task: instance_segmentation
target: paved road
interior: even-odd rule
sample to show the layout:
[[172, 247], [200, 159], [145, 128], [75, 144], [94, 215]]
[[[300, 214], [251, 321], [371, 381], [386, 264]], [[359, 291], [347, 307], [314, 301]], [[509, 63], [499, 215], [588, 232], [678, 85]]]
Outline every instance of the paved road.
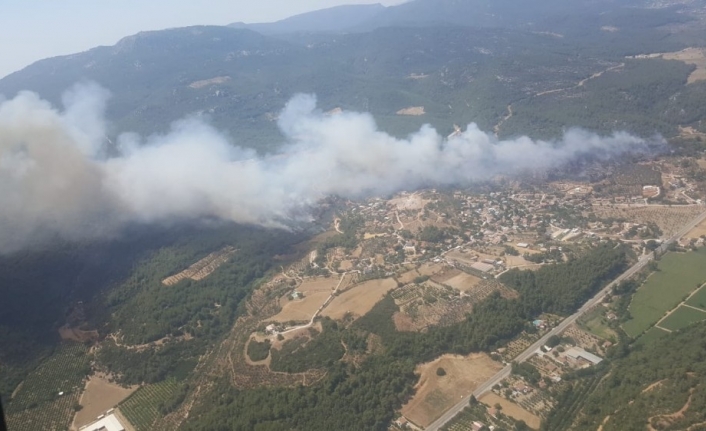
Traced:
[[[615, 285], [637, 273], [653, 259], [653, 254], [640, 256], [639, 261], [623, 273], [588, 301], [575, 313], [564, 320], [515, 358], [515, 362], [523, 362], [530, 358], [540, 347], [544, 345], [551, 336], [558, 335], [594, 306], [602, 302], [603, 298], [608, 294]], [[467, 406], [470, 399], [470, 395], [463, 399], [425, 429], [427, 431], [437, 431]], [[660, 254], [666, 252], [670, 244], [678, 240], [706, 219], [706, 211], [686, 225], [676, 234], [661, 245], [656, 251]], [[508, 365], [474, 391], [472, 395], [478, 398], [509, 375], [512, 367]]]

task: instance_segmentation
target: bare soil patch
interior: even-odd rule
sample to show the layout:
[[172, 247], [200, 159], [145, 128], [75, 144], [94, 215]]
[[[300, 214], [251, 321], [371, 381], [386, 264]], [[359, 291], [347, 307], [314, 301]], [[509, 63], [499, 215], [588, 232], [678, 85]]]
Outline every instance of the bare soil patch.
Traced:
[[[501, 369], [502, 365], [492, 360], [486, 354], [474, 354], [469, 356], [451, 355], [444, 355], [431, 362], [419, 365], [415, 371], [420, 377], [414, 397], [402, 408], [402, 414], [415, 424], [425, 427], [438, 418], [461, 398], [473, 392], [473, 390]], [[437, 376], [437, 368], [443, 368], [445, 376]]]
[[315, 278], [306, 280], [295, 289], [303, 294], [303, 299], [290, 299], [289, 294], [280, 299], [280, 304], [282, 308], [279, 313], [268, 320], [280, 322], [299, 321], [309, 321], [317, 310], [322, 306], [331, 294], [339, 280], [333, 277], [327, 278]]
[[110, 382], [106, 376], [99, 373], [90, 377], [80, 398], [79, 403], [83, 408], [76, 415], [74, 419], [74, 426], [77, 428], [90, 423], [107, 410], [114, 407], [138, 389], [137, 385], [126, 388]]
[[205, 80], [201, 80], [193, 82], [188, 86], [193, 89], [199, 89], [211, 85], [215, 85], [222, 84], [229, 81], [231, 78], [228, 76], [221, 76]]
[[463, 273], [461, 271], [452, 267], [446, 267], [432, 276], [431, 279], [435, 282], [442, 284], [446, 284], [446, 282]]
[[419, 106], [415, 107], [410, 107], [399, 110], [396, 114], [398, 115], [405, 116], [421, 116], [425, 114], [425, 110], [423, 106]]
[[334, 319], [341, 319], [349, 313], [355, 316], [363, 316], [372, 309], [374, 305], [378, 302], [391, 290], [397, 287], [396, 281], [392, 278], [367, 281], [346, 291], [334, 298], [332, 302], [323, 310], [322, 315], [330, 317]]
[[408, 210], [422, 210], [429, 201], [422, 198], [421, 194], [416, 194], [404, 195], [400, 196], [392, 199], [387, 202], [388, 206], [394, 206], [397, 210], [401, 211]]
[[534, 429], [538, 429], [540, 425], [540, 418], [508, 400], [499, 396], [491, 392], [480, 397], [480, 401], [488, 405], [493, 406], [499, 403], [502, 407], [502, 412], [507, 415], [517, 420], [522, 420], [530, 427]]
[[445, 284], [463, 292], [466, 292], [473, 289], [481, 281], [481, 279], [472, 275], [462, 272], [454, 277], [448, 280], [443, 284]]
[[99, 339], [99, 334], [97, 330], [86, 331], [76, 328], [72, 328], [68, 325], [64, 325], [58, 329], [59, 334], [62, 340], [70, 340], [79, 342], [83, 342], [95, 340]]
[[216, 252], [210, 254], [179, 273], [164, 279], [162, 283], [168, 286], [171, 286], [184, 279], [189, 278], [196, 281], [204, 279], [230, 258], [236, 251], [233, 247], [228, 246]]

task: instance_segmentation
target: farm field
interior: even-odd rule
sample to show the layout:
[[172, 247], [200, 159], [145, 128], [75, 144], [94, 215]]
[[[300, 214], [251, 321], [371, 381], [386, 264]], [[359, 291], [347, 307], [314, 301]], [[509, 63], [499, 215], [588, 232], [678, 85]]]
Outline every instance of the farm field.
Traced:
[[[425, 427], [442, 415], [445, 411], [456, 403], [460, 397], [470, 394], [474, 389], [501, 369], [502, 365], [484, 354], [473, 354], [468, 356], [452, 355], [444, 355], [431, 362], [419, 365], [415, 371], [420, 377], [414, 397], [402, 408], [402, 414], [415, 424]], [[442, 376], [437, 375], [437, 368], [443, 368], [446, 374]]]
[[540, 425], [540, 418], [506, 399], [499, 396], [493, 392], [489, 392], [481, 397], [479, 401], [491, 406], [499, 403], [502, 407], [502, 412], [507, 415], [517, 420], [522, 420], [530, 427], [534, 429], [538, 429]]
[[333, 299], [329, 305], [323, 310], [321, 314], [338, 320], [342, 319], [347, 313], [360, 317], [364, 315], [370, 311], [376, 303], [380, 301], [388, 292], [397, 287], [397, 282], [391, 278], [372, 280], [360, 284], [342, 293]]
[[83, 408], [76, 413], [73, 424], [77, 428], [90, 423], [98, 416], [107, 410], [114, 407], [128, 397], [139, 388], [136, 386], [126, 388], [114, 383], [109, 382], [105, 376], [97, 374], [90, 377], [87, 383], [84, 391], [80, 398], [79, 403]]
[[668, 311], [674, 308], [691, 292], [706, 279], [706, 249], [703, 248], [695, 252], [681, 253], [669, 253], [663, 256], [658, 266], [659, 270], [653, 273], [637, 291], [634, 296], [629, 308], [632, 318], [623, 324], [623, 328], [630, 337], [636, 337], [655, 323]]
[[476, 285], [482, 281], [481, 279], [472, 275], [463, 272], [446, 281], [445, 284], [463, 292], [466, 292], [473, 289]]
[[154, 422], [161, 416], [158, 410], [158, 405], [169, 398], [174, 393], [179, 389], [179, 383], [174, 379], [169, 379], [159, 383], [145, 386], [139, 389], [122, 403], [118, 406], [120, 411], [130, 423], [134, 426], [137, 431], [145, 431], [150, 430]]
[[54, 354], [45, 361], [33, 372], [27, 377], [11, 401], [6, 407], [7, 423], [9, 429], [22, 431], [49, 430], [63, 431], [69, 428], [74, 413], [74, 409], [83, 387], [84, 380], [90, 369], [89, 359], [86, 353], [86, 347], [79, 343], [62, 344]]
[[323, 305], [338, 283], [339, 279], [335, 277], [317, 278], [306, 280], [295, 289], [304, 295], [303, 299], [291, 300], [288, 295], [280, 299], [280, 303], [283, 309], [269, 320], [278, 322], [301, 321], [309, 321], [316, 311]]
[[686, 301], [686, 304], [695, 307], [700, 308], [706, 310], [706, 283]]
[[681, 329], [692, 324], [706, 319], [706, 311], [702, 311], [682, 305], [659, 323], [660, 327], [673, 331]]

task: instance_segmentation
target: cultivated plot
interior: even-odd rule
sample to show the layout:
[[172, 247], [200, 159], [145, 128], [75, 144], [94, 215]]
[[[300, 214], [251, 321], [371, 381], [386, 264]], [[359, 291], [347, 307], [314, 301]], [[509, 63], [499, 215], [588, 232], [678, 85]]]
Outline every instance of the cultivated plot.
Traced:
[[699, 308], [706, 310], [706, 283], [686, 301], [686, 304], [694, 307]]
[[657, 324], [662, 328], [673, 331], [684, 328], [694, 323], [706, 320], [706, 311], [701, 310], [682, 305]]
[[121, 412], [138, 431], [144, 431], [151, 430], [154, 423], [161, 415], [159, 411], [159, 406], [171, 398], [174, 393], [179, 389], [180, 384], [174, 379], [169, 379], [159, 383], [142, 387], [120, 405], [119, 408]]
[[658, 268], [635, 293], [629, 309], [632, 318], [622, 326], [628, 335], [635, 337], [639, 335], [664, 316], [667, 312], [675, 307], [693, 291], [706, 280], [706, 249], [703, 248], [695, 252], [681, 253], [669, 253], [660, 260]]

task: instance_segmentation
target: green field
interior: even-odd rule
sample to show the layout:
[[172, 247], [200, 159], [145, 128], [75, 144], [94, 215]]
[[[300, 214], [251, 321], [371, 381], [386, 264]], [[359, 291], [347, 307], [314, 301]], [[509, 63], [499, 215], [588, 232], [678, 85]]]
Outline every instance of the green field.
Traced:
[[89, 359], [86, 353], [86, 347], [79, 343], [68, 343], [60, 346], [54, 353], [26, 378], [22, 385], [7, 406], [7, 424], [10, 430], [65, 430], [69, 428], [80, 394], [83, 388], [84, 379], [90, 370]]
[[636, 344], [647, 345], [651, 344], [657, 340], [666, 336], [670, 333], [660, 328], [653, 327], [646, 332], [641, 336], [640, 336], [636, 342]]
[[686, 307], [682, 305], [666, 318], [659, 323], [659, 326], [666, 329], [674, 331], [675, 330], [681, 329], [692, 324], [706, 319], [706, 312], [697, 310], [689, 307]]
[[637, 337], [664, 316], [664, 314], [676, 306], [691, 292], [706, 279], [706, 247], [695, 252], [681, 253], [669, 253], [661, 259], [658, 266], [659, 270], [651, 275], [635, 294], [629, 308], [632, 318], [623, 325], [625, 332], [632, 337]]
[[706, 285], [704, 285], [686, 302], [689, 305], [706, 310]]
[[580, 326], [595, 335], [606, 340], [614, 340], [618, 338], [614, 330], [609, 327], [607, 318], [603, 316], [604, 307], [597, 307], [584, 316], [579, 323]]
[[137, 431], [148, 430], [152, 429], [152, 425], [158, 418], [162, 416], [159, 411], [159, 405], [172, 397], [175, 392], [179, 389], [179, 383], [174, 379], [170, 379], [154, 384], [145, 386], [141, 388], [118, 406], [123, 415], [127, 418]]

